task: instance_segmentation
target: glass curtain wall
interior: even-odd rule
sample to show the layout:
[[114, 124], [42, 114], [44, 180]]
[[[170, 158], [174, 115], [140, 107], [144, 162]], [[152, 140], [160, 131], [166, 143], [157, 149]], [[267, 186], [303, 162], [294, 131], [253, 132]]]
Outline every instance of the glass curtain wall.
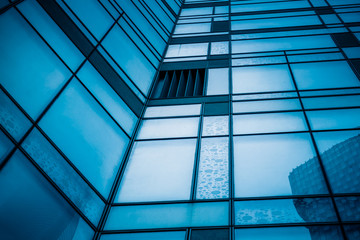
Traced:
[[359, 239], [360, 233], [360, 5], [357, 0], [237, 0], [134, 1], [90, 1], [85, 9], [79, 1], [26, 1], [3, 2], [0, 18], [0, 61], [1, 75], [1, 153], [0, 190], [2, 194], [0, 208], [0, 234], [9, 240], [24, 237], [64, 239], [137, 240], [160, 239], [173, 240], [340, 239]]

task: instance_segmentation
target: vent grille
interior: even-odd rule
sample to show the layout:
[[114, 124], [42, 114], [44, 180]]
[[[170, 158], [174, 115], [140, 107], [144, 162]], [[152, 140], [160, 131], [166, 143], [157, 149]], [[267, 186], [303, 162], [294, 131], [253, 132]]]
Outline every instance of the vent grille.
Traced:
[[205, 69], [192, 69], [190, 70], [180, 70], [162, 71], [160, 72], [156, 81], [156, 85], [152, 95], [152, 99], [165, 98], [190, 97], [199, 96], [203, 96], [204, 91], [204, 87]]

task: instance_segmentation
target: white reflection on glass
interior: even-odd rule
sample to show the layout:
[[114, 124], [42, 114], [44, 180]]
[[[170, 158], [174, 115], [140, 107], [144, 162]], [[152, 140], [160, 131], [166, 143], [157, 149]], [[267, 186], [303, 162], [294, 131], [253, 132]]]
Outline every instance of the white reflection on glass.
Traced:
[[212, 95], [229, 94], [229, 69], [227, 68], [217, 68], [215, 69], [209, 69], [208, 72], [207, 91], [207, 95]]

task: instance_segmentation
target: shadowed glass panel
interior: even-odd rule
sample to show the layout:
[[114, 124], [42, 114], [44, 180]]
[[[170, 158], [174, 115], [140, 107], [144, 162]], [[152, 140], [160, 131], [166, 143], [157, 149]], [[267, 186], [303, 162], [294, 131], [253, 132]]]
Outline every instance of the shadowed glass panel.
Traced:
[[106, 234], [102, 235], [101, 240], [185, 240], [185, 236], [186, 232], [184, 231], [176, 231], [172, 232], [158, 232], [138, 233], [133, 233], [113, 234]]
[[309, 119], [311, 128], [314, 130], [336, 129], [359, 128], [360, 126], [360, 108], [356, 108], [352, 109], [329, 110], [315, 111], [307, 111], [307, 115]]

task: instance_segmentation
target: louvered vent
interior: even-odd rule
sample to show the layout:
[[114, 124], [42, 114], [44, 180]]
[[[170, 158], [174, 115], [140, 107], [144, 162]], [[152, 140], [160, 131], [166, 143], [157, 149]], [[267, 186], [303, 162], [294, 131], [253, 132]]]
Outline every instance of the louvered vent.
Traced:
[[189, 70], [181, 70], [161, 71], [158, 76], [156, 84], [155, 89], [152, 95], [152, 98], [171, 98], [184, 97], [203, 96], [204, 89], [204, 85], [205, 69], [193, 69]]

